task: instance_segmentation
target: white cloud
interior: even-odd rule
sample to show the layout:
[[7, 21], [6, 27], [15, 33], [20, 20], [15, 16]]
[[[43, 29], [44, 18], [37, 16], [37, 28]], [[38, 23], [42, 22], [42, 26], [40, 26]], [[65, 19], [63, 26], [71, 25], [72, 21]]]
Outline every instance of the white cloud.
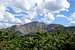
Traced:
[[62, 14], [59, 14], [55, 16], [58, 17], [62, 17], [64, 18], [67, 17]]
[[11, 26], [15, 24], [3, 23], [5, 22], [0, 22], [0, 30], [2, 28], [6, 28]]
[[70, 17], [72, 20], [75, 20], [75, 12], [73, 12]]
[[[58, 13], [60, 13], [60, 11], [65, 11], [70, 7], [70, 3], [66, 0], [14, 0], [16, 1], [10, 0], [3, 0], [1, 4], [4, 4], [2, 6], [2, 10], [1, 8], [0, 11], [0, 21], [6, 22], [5, 23], [6, 26], [7, 25], [13, 25], [11, 23], [15, 24], [18, 23], [28, 23], [34, 20], [32, 20], [32, 19], [37, 18], [39, 15], [43, 17], [40, 19], [40, 21], [47, 23], [53, 23], [51, 22], [55, 20], [55, 15], [53, 14]], [[7, 12], [5, 12], [5, 8], [3, 8], [4, 7], [8, 7], [6, 6], [13, 7], [12, 9], [14, 9], [15, 13], [18, 13], [23, 11], [28, 14], [26, 16], [25, 14], [20, 18], [14, 17], [17, 15], [19, 16], [20, 14], [14, 14]], [[8, 21], [8, 24], [6, 24], [7, 23]], [[37, 20], [39, 21], [39, 19]], [[66, 18], [66, 17], [65, 16], [65, 18]], [[37, 19], [35, 19], [35, 20], [36, 20]]]
[[5, 18], [2, 16], [4, 15], [1, 11], [0, 14], [0, 19], [1, 19]]
[[70, 21], [69, 24], [71, 26], [75, 26], [75, 21]]
[[72, 19], [62, 14], [58, 14], [57, 16], [56, 14], [56, 18], [60, 18], [58, 17], [66, 19], [68, 21], [72, 20]]
[[51, 11], [61, 11], [65, 10], [70, 7], [70, 5], [68, 1], [66, 0], [48, 0], [50, 1], [46, 1], [45, 6], [45, 8]]
[[28, 23], [32, 21], [28, 19], [25, 19], [25, 23]]
[[[31, 10], [35, 8], [33, 7], [36, 7], [49, 10], [50, 11], [62, 11], [66, 10], [70, 7], [70, 3], [66, 0], [16, 0], [11, 2], [10, 3], [10, 4], [18, 8], [26, 9], [27, 10]], [[14, 1], [14, 5], [13, 3]]]
[[55, 20], [55, 19], [52, 13], [49, 13], [45, 15], [45, 18], [48, 20]]
[[67, 17], [70, 22], [73, 21], [75, 21], [75, 12], [74, 12], [68, 17]]
[[75, 24], [75, 21], [72, 21], [69, 23], [74, 24]]
[[69, 25], [75, 25], [75, 12], [73, 12], [69, 17]]

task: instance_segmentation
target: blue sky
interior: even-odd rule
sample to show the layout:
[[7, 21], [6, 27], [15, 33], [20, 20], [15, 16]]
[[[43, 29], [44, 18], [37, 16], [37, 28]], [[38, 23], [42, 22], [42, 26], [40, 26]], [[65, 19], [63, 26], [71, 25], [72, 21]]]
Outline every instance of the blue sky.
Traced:
[[43, 22], [47, 24], [53, 24], [51, 23], [57, 24], [61, 24], [66, 26], [70, 26], [75, 25], [75, 0], [0, 0], [0, 25], [2, 28], [7, 27], [14, 25], [20, 24], [24, 24], [35, 21]]

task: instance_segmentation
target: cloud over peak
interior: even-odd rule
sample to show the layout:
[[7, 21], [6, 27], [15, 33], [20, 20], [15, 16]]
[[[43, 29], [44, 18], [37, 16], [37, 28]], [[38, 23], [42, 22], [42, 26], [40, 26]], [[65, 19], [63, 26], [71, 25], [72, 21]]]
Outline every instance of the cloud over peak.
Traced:
[[[70, 3], [66, 0], [5, 0], [7, 1], [3, 0], [1, 1], [0, 2], [1, 4], [0, 5], [2, 9], [0, 9], [0, 21], [6, 22], [7, 20], [8, 25], [13, 25], [11, 23], [15, 24], [20, 23], [26, 23], [34, 21], [38, 20], [37, 21], [48, 23], [46, 22], [51, 23], [53, 23], [51, 22], [55, 20], [55, 13], [59, 13], [58, 12], [60, 13], [61, 11], [65, 11], [70, 7]], [[0, 25], [1, 27], [2, 25], [3, 24]]]

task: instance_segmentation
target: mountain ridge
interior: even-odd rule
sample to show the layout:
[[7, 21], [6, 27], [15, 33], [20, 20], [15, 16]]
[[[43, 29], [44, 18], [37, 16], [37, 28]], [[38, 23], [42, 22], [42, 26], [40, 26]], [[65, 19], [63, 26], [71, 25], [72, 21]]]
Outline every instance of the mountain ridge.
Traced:
[[15, 32], [27, 35], [28, 34], [30, 34], [36, 32], [49, 32], [59, 30], [69, 31], [73, 31], [74, 33], [75, 29], [75, 26], [66, 27], [62, 25], [58, 24], [47, 24], [40, 22], [30, 22], [32, 23], [28, 23], [23, 25], [15, 25], [11, 27], [9, 27], [5, 29], [3, 29], [3, 30]]

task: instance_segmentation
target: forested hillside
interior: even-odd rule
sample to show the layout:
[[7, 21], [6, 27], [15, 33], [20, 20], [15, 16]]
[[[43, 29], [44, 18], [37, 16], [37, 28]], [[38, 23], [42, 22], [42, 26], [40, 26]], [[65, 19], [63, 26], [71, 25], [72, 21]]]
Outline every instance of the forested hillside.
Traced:
[[4, 31], [0, 31], [0, 50], [74, 50], [75, 48], [75, 36], [74, 32], [70, 32], [70, 33], [60, 30], [56, 30], [58, 31], [50, 32], [37, 32], [33, 35], [25, 35], [23, 36], [14, 32]]

